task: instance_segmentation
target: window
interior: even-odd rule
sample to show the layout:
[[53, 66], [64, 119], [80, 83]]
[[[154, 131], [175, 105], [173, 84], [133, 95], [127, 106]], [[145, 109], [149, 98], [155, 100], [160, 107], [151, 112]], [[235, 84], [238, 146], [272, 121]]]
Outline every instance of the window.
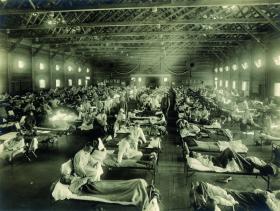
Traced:
[[56, 88], [61, 87], [61, 81], [58, 79], [56, 79], [56, 87], [58, 87]]
[[60, 66], [58, 65], [55, 66], [56, 71], [59, 71], [60, 70]]
[[131, 81], [135, 81], [135, 77], [133, 77], [132, 76]]
[[164, 82], [167, 82], [168, 80], [168, 78], [166, 77], [164, 77]]
[[247, 90], [247, 86], [248, 82], [246, 81], [242, 81], [242, 91], [246, 91]]
[[248, 69], [248, 64], [249, 63], [245, 62], [242, 64], [241, 65], [244, 70]]
[[219, 69], [220, 72], [223, 72], [223, 68], [221, 66]]
[[82, 70], [80, 66], [78, 69], [78, 72], [81, 72]]
[[72, 66], [68, 66], [67, 68], [70, 73], [72, 70]]
[[225, 69], [226, 72], [230, 71], [229, 70], [229, 66], [226, 66]]
[[78, 79], [78, 85], [81, 86], [82, 84], [82, 79]]
[[24, 64], [23, 61], [19, 60], [18, 63], [18, 67], [19, 69], [23, 69], [24, 68]]
[[238, 67], [235, 63], [232, 67], [232, 68], [235, 72], [238, 68]]
[[40, 62], [39, 67], [40, 70], [44, 70], [45, 67], [43, 63], [41, 63]]
[[90, 76], [89, 78], [87, 75], [86, 80], [90, 80]]
[[142, 78], [140, 76], [138, 79], [138, 82], [141, 82], [142, 80]]
[[216, 88], [218, 88], [218, 78], [216, 76], [214, 80], [216, 81], [214, 81], [215, 87]]
[[225, 87], [228, 88], [228, 80], [226, 80], [225, 83]]
[[255, 62], [255, 65], [258, 69], [262, 67], [262, 60], [261, 59], [257, 59]]
[[280, 97], [280, 82], [278, 82], [274, 84], [274, 96], [279, 97]]
[[216, 74], [218, 72], [218, 68], [215, 68], [214, 71]]
[[86, 71], [88, 74], [90, 72], [89, 68], [87, 68]]
[[232, 81], [232, 88], [235, 89], [236, 89], [236, 81]]
[[280, 55], [274, 58], [274, 63], [278, 66], [280, 66]]
[[68, 86], [72, 86], [72, 79], [68, 79]]
[[46, 81], [44, 79], [40, 79], [39, 82], [39, 88], [42, 89], [46, 88]]
[[221, 79], [219, 82], [219, 86], [222, 87], [223, 85], [223, 81]]

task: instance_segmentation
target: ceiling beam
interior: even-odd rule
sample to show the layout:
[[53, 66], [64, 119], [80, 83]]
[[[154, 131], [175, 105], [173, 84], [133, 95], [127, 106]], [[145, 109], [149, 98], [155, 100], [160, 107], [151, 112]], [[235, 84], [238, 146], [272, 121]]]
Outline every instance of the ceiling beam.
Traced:
[[23, 38], [18, 38], [20, 39], [17, 39], [15, 43], [12, 44], [8, 51], [11, 52], [18, 47], [23, 40]]
[[[45, 44], [41, 44], [38, 48], [33, 48], [32, 49], [32, 56], [34, 57], [44, 48]], [[34, 49], [34, 52], [33, 50]]]
[[164, 2], [158, 0], [152, 2], [144, 3], [139, 1], [131, 3], [113, 3], [107, 4], [103, 3], [98, 3], [88, 4], [88, 6], [84, 6], [79, 8], [78, 5], [73, 4], [73, 8], [65, 9], [60, 8], [57, 4], [55, 9], [45, 9], [35, 10], [29, 9], [31, 10], [15, 9], [0, 9], [0, 15], [10, 15], [21, 14], [34, 13], [34, 12], [38, 13], [61, 12], [80, 12], [95, 11], [118, 10], [123, 10], [146, 9], [150, 9], [155, 7], [159, 9], [164, 8], [181, 8], [186, 7], [184, 8], [199, 7], [207, 7], [228, 6], [232, 6], [237, 4], [240, 6], [252, 6], [275, 5], [280, 5], [279, 0], [241, 0], [237, 2], [236, 0], [198, 0], [194, 1], [184, 0], [172, 1], [172, 0]]
[[[73, 47], [76, 49], [83, 50], [91, 49], [92, 50], [109, 50], [107, 51], [116, 50], [151, 50], [164, 50], [163, 47], [155, 46], [128, 46], [130, 47], [122, 46], [106, 46], [102, 47], [98, 46], [76, 46], [78, 47], [72, 46]], [[185, 49], [187, 47], [191, 47], [194, 45], [187, 45], [189, 46], [181, 45], [177, 45], [179, 46], [174, 46], [174, 48], [179, 49]], [[203, 47], [213, 47], [213, 45], [203, 45]], [[227, 47], [235, 47], [235, 45], [231, 46], [232, 45], [227, 45], [223, 47], [229, 46]], [[219, 46], [221, 46], [220, 44]]]
[[279, 33], [280, 31], [280, 26], [267, 15], [259, 8], [254, 6], [253, 8], [261, 15], [266, 19], [267, 19], [274, 29], [276, 29]]
[[[185, 25], [208, 24], [266, 24], [270, 22], [267, 19], [263, 18], [249, 18], [217, 19], [200, 19], [194, 18], [196, 19], [191, 19], [175, 21], [146, 21], [148, 22], [140, 21], [134, 21], [112, 22], [102, 22], [96, 23], [98, 22], [86, 23], [64, 24], [50, 25], [46, 24], [40, 25], [34, 25], [28, 26], [24, 25], [18, 26], [2, 27], [1, 26], [0, 31], [12, 30], [14, 31], [35, 30], [39, 30], [59, 28], [76, 27], [86, 27], [90, 28], [105, 27], [127, 27], [144, 26], [148, 26], [169, 25]], [[277, 22], [280, 20], [273, 20]]]
[[29, 0], [29, 2], [33, 9], [36, 10], [36, 7], [32, 0]]
[[[194, 30], [192, 31], [170, 32], [153, 32], [149, 31], [143, 32], [131, 32], [109, 33], [98, 33], [96, 32], [88, 34], [62, 34], [52, 35], [46, 34], [38, 35], [39, 40], [40, 39], [55, 39], [76, 38], [92, 38], [93, 36], [104, 37], [129, 37], [150, 36], [175, 36], [196, 35], [202, 35], [204, 34], [209, 35], [207, 34], [214, 35], [245, 35], [249, 34], [247, 32], [230, 30], [205, 30], [197, 31], [199, 30]], [[21, 37], [25, 39], [34, 39], [34, 35], [21, 34], [17, 35], [11, 34], [10, 37], [11, 38]], [[252, 31], [249, 33], [263, 35], [268, 34], [265, 32]]]
[[46, 43], [56, 45], [61, 45], [65, 44], [66, 45], [85, 44], [89, 45], [96, 44], [100, 45], [105, 44], [103, 45], [118, 44], [129, 44], [146, 43], [150, 44], [151, 43], [157, 43], [163, 45], [161, 44], [168, 43], [224, 43], [245, 42], [250, 40], [248, 39], [228, 39], [224, 38], [216, 39], [199, 39], [195, 40], [186, 38], [187, 39], [166, 39], [162, 40], [154, 39], [139, 39], [129, 40], [125, 39], [121, 40], [84, 40], [80, 41], [70, 40], [68, 41], [66, 40], [54, 42], [44, 41], [39, 42], [40, 44], [42, 43]]

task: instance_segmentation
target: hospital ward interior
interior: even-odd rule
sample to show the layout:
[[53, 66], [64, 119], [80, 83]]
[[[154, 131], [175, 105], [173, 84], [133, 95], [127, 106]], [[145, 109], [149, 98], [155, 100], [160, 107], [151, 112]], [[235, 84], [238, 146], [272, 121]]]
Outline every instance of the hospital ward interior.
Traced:
[[55, 211], [83, 210], [98, 211], [280, 211], [280, 0], [0, 0], [0, 210]]

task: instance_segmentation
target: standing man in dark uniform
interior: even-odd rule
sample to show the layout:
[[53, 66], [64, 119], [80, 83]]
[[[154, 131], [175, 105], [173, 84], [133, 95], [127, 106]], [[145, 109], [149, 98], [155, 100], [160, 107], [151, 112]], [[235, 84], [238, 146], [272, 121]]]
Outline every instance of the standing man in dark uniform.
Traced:
[[173, 112], [175, 109], [176, 99], [176, 95], [175, 91], [172, 86], [171, 86], [169, 90], [169, 95], [168, 93], [169, 99], [170, 108], [172, 109]]
[[168, 94], [169, 93], [165, 93], [163, 98], [162, 99], [161, 104], [161, 108], [166, 118], [168, 117], [168, 114], [170, 106], [170, 100]]

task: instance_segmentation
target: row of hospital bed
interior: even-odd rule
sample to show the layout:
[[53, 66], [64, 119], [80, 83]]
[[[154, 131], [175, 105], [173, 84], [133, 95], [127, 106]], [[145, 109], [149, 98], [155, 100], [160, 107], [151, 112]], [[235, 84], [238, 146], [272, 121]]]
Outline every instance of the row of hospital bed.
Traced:
[[[124, 206], [133, 205], [144, 211], [159, 211], [158, 199], [159, 193], [154, 186], [156, 182], [156, 175], [161, 147], [161, 143], [164, 138], [164, 134], [157, 130], [155, 133], [150, 131], [157, 129], [153, 128], [151, 129], [152, 124], [145, 121], [152, 118], [152, 116], [137, 116], [139, 117], [129, 119], [129, 123], [135, 123], [135, 121], [140, 121], [141, 127], [143, 130], [148, 143], [138, 145], [138, 149], [141, 154], [140, 158], [124, 159], [120, 162], [118, 162], [118, 149], [120, 141], [126, 136], [128, 131], [121, 131], [117, 133], [115, 137], [108, 135], [101, 139], [100, 140], [106, 149], [106, 155], [103, 160], [102, 165], [105, 172], [110, 171], [108, 172], [120, 171], [129, 174], [133, 171], [140, 172], [144, 171], [151, 172], [152, 178], [149, 185], [147, 178], [123, 180], [102, 180], [94, 183], [99, 186], [117, 186], [114, 191], [114, 195], [81, 193], [82, 194], [77, 194], [70, 191], [69, 185], [62, 184], [61, 182], [57, 182], [54, 186], [52, 194], [55, 200], [73, 199], [78, 200], [94, 201], [96, 203], [100, 202], [105, 203], [111, 203]], [[126, 195], [129, 195], [130, 192], [133, 192], [134, 197], [124, 202], [122, 198]], [[123, 189], [127, 186], [130, 186], [124, 191]], [[121, 184], [122, 188], [119, 188], [119, 183]], [[67, 162], [62, 165], [64, 168]], [[142, 204], [138, 201], [142, 201]], [[139, 208], [139, 202], [141, 205]]]
[[[198, 182], [192, 185], [190, 192], [191, 206], [196, 210], [274, 210], [279, 210], [280, 204], [279, 196], [275, 197], [280, 191], [271, 191], [271, 179], [278, 176], [278, 170], [280, 159], [280, 149], [278, 145], [274, 144], [272, 146], [272, 157], [271, 162], [267, 163], [255, 157], [247, 156], [248, 148], [239, 140], [228, 139], [226, 133], [221, 133], [222, 130], [228, 130], [227, 133], [231, 133], [228, 129], [224, 129], [220, 127], [210, 129], [216, 131], [216, 135], [219, 133], [224, 136], [224, 137], [204, 135], [203, 125], [195, 124], [201, 129], [199, 134], [183, 136], [180, 132], [183, 128], [178, 128], [181, 136], [182, 150], [184, 161], [184, 171], [188, 177], [192, 176], [197, 173], [219, 175], [224, 175], [231, 176], [235, 175], [260, 177], [264, 179], [267, 191], [256, 190], [251, 192], [239, 190], [229, 190], [204, 182]], [[253, 167], [265, 167], [260, 169], [253, 168], [249, 170], [245, 168], [234, 168], [237, 166], [227, 166], [227, 168], [221, 168], [214, 165], [212, 161], [226, 151], [233, 151], [237, 158], [236, 163], [240, 160], [252, 159], [259, 164]]]

